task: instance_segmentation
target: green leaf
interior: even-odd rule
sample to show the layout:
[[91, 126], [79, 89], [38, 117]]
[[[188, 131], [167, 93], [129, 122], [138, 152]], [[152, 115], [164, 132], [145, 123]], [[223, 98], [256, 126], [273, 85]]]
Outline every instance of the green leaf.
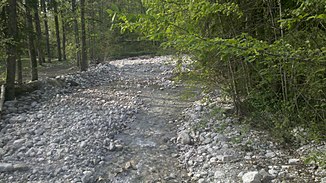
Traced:
[[321, 14], [315, 17], [318, 19], [326, 19], [326, 14]]
[[117, 13], [114, 13], [111, 20], [112, 24], [114, 22], [116, 17]]

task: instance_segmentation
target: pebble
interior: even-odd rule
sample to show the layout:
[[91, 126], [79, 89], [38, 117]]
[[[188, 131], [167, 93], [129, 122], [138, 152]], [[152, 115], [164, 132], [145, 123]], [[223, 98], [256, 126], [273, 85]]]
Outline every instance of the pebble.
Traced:
[[9, 172], [14, 170], [14, 168], [13, 164], [9, 163], [0, 163], [0, 172]]
[[180, 131], [182, 132], [179, 132], [177, 139], [177, 141], [181, 143], [182, 144], [186, 145], [190, 145], [192, 142], [191, 138], [188, 132], [184, 131]]
[[83, 173], [83, 177], [81, 179], [82, 183], [89, 183], [93, 182], [93, 176], [92, 178], [93, 172], [91, 171], [84, 171]]
[[289, 158], [288, 163], [292, 165], [299, 164], [300, 160], [301, 159], [290, 159]]
[[248, 172], [243, 175], [242, 178], [243, 183], [261, 183], [261, 176], [258, 171], [251, 171], [253, 172]]
[[321, 183], [326, 183], [326, 177], [325, 177], [321, 179]]
[[222, 179], [224, 177], [225, 173], [221, 171], [215, 171], [214, 176], [215, 179]]

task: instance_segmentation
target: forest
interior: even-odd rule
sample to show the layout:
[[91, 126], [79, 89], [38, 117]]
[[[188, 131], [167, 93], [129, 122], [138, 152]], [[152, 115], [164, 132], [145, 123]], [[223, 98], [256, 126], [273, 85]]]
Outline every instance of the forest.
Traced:
[[[38, 80], [38, 70], [48, 64], [73, 64], [81, 71], [87, 70], [89, 64], [98, 63], [105, 60], [139, 55], [162, 54], [189, 55], [193, 61], [191, 70], [179, 73], [178, 78], [205, 85], [207, 90], [222, 89], [235, 105], [235, 114], [242, 117], [244, 122], [267, 131], [286, 142], [290, 142], [294, 140], [291, 132], [295, 129], [307, 140], [325, 141], [326, 134], [326, 1], [322, 0], [133, 0], [73, 0], [69, 1], [59, 0], [2, 0], [0, 4], [0, 59], [1, 81], [6, 85], [6, 100], [15, 99], [15, 87], [29, 80]], [[28, 78], [22, 78], [27, 74]]]

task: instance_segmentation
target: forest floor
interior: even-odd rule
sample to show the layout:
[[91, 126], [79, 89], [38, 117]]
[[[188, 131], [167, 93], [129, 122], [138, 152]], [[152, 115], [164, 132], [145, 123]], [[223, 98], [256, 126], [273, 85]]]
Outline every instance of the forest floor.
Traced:
[[[274, 182], [326, 182], [326, 170], [316, 164], [304, 164], [303, 160], [311, 152], [326, 152], [325, 144], [305, 144], [297, 148], [285, 149], [263, 132], [256, 131], [240, 123], [236, 117], [230, 117], [227, 112], [233, 107], [228, 101], [223, 100], [218, 91], [208, 94], [203, 94], [201, 85], [193, 87], [172, 80], [176, 62], [170, 57], [162, 57], [123, 59], [100, 64], [92, 67], [86, 72], [63, 75], [55, 78], [55, 82], [45, 83], [41, 89], [12, 101], [6, 102], [4, 113], [1, 120], [0, 135], [0, 182], [76, 182], [89, 183], [94, 182], [137, 183], [146, 182], [150, 183], [191, 182], [207, 183], [212, 182], [243, 182], [247, 183]], [[191, 97], [184, 99], [186, 95]]]
[[[50, 63], [45, 63], [41, 66], [42, 65], [38, 65], [38, 71], [39, 79], [44, 79], [47, 77], [54, 77], [60, 75], [72, 73], [76, 72], [79, 69], [76, 67], [76, 63], [68, 61], [62, 61], [52, 60], [52, 62]], [[26, 82], [30, 80], [30, 62], [28, 58], [23, 58], [22, 60], [23, 74], [23, 82]], [[0, 62], [0, 84], [3, 84], [5, 81], [5, 67], [4, 62]]]

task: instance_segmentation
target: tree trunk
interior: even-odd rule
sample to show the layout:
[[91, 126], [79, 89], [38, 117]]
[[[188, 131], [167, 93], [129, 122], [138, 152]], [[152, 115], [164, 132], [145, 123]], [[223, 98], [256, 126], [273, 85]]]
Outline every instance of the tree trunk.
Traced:
[[9, 0], [9, 3], [7, 11], [8, 15], [7, 30], [6, 35], [7, 33], [7, 37], [13, 39], [14, 42], [7, 43], [7, 58], [6, 62], [7, 64], [6, 85], [6, 99], [9, 100], [13, 100], [15, 97], [15, 75], [16, 63], [18, 38], [17, 21], [17, 15], [16, 0]]
[[78, 67], [80, 67], [80, 62], [81, 58], [80, 53], [80, 44], [79, 39], [78, 22], [76, 16], [75, 18], [76, 12], [76, 0], [72, 0], [72, 10], [74, 17], [73, 21], [73, 25], [75, 37], [76, 54], [77, 66]]
[[86, 40], [86, 36], [85, 19], [85, 0], [80, 0], [81, 6], [81, 22], [82, 38], [81, 51], [82, 53], [81, 58], [81, 62], [80, 67], [81, 71], [86, 71], [88, 68], [87, 57]]
[[38, 54], [38, 61], [41, 66], [45, 61], [45, 58], [43, 50], [42, 41], [42, 34], [39, 15], [38, 9], [38, 5], [39, 7], [38, 1], [35, 1], [33, 8], [34, 10], [35, 26], [37, 37], [36, 41], [35, 41]]
[[91, 20], [88, 24], [87, 26], [88, 30], [87, 30], [89, 35], [88, 38], [89, 57], [91, 63], [94, 63], [94, 44], [93, 40], [94, 34], [95, 33], [94, 30], [94, 20], [95, 22], [94, 13], [94, 1], [89, 1], [89, 5], [87, 6], [90, 6], [90, 14], [89, 12], [91, 19]]
[[46, 38], [46, 48], [48, 59], [49, 64], [51, 61], [51, 53], [50, 44], [49, 29], [47, 17], [47, 10], [45, 2], [45, 0], [41, 0], [41, 4], [43, 11], [44, 17], [43, 15], [44, 21], [45, 34]]
[[1, 119], [1, 114], [3, 109], [3, 105], [5, 100], [5, 96], [6, 90], [5, 85], [3, 85], [1, 86], [0, 101], [0, 117]]
[[18, 85], [22, 85], [23, 81], [22, 70], [22, 62], [21, 57], [19, 54], [17, 58], [17, 63], [16, 63], [17, 65], [16, 70], [17, 68], [16, 73], [17, 73], [16, 77], [17, 77], [16, 79], [18, 83]]
[[[31, 72], [31, 81], [38, 80], [37, 64], [36, 53], [34, 42], [35, 38], [34, 39], [33, 26], [33, 21], [32, 16], [30, 11], [31, 7], [31, 6], [27, 4], [26, 7], [26, 18], [27, 24], [26, 22], [26, 27], [28, 31], [28, 46], [30, 58]], [[27, 0], [26, 2], [28, 2]]]
[[61, 15], [62, 31], [62, 48], [63, 60], [67, 60], [66, 57], [66, 24], [65, 20], [63, 16], [63, 14], [61, 11]]
[[56, 33], [57, 47], [58, 61], [62, 61], [61, 49], [61, 45], [59, 25], [58, 10], [58, 4], [55, 0], [53, 1], [54, 5], [54, 11], [55, 25]]

